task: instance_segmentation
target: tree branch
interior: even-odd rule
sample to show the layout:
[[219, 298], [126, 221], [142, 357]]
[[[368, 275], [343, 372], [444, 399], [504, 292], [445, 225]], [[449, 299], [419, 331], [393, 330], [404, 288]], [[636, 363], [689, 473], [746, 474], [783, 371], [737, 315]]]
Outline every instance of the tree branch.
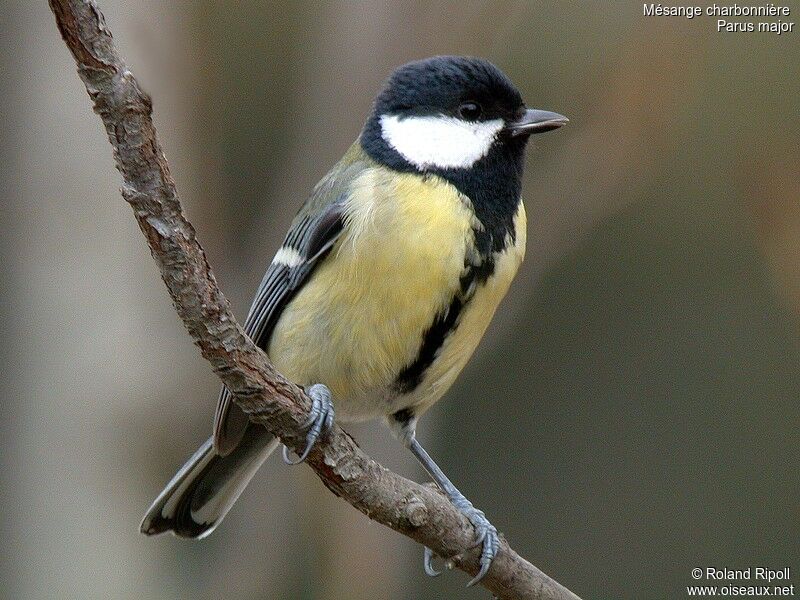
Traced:
[[[132, 207], [178, 313], [195, 342], [224, 384], [235, 394], [235, 401], [251, 418], [296, 450], [302, 449], [305, 438], [301, 428], [311, 404], [301, 389], [279, 374], [262, 351], [244, 334], [217, 284], [194, 229], [183, 214], [174, 182], [151, 120], [152, 100], [144, 93], [118, 53], [98, 7], [93, 0], [49, 0], [60, 32], [76, 61], [79, 74], [106, 129], [117, 166], [123, 177], [122, 195]], [[346, 432], [336, 425], [315, 447], [306, 461], [328, 489], [374, 520], [425, 545], [470, 575], [477, 574], [479, 551], [472, 546], [474, 533], [471, 523], [432, 485], [424, 486], [400, 477], [369, 458]], [[579, 600], [574, 594], [523, 559], [502, 538], [500, 552], [481, 584], [502, 599]]]

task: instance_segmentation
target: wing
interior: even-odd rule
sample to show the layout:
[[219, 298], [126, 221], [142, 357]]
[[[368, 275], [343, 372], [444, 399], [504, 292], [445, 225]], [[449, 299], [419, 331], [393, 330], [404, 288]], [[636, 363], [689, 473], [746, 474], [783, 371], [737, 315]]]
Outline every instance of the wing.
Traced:
[[[342, 230], [343, 224], [343, 202], [337, 201], [317, 212], [301, 212], [294, 221], [281, 247], [276, 254], [259, 287], [243, 329], [259, 347], [266, 350], [273, 329], [283, 309], [334, 245]], [[214, 424], [214, 445], [218, 453], [224, 456], [236, 447], [243, 435], [249, 421], [247, 415], [233, 403], [230, 392], [224, 386], [220, 393]]]
[[[266, 350], [273, 330], [284, 308], [312, 274], [316, 266], [323, 262], [342, 231], [344, 204], [354, 180], [366, 169], [374, 165], [356, 141], [341, 160], [316, 186], [311, 196], [295, 217], [283, 244], [276, 254], [259, 287], [243, 329], [259, 347]], [[230, 393], [223, 386], [216, 411], [213, 437], [216, 451], [223, 456], [229, 453], [240, 441], [248, 424], [248, 418], [232, 401]]]
[[282, 310], [296, 291], [300, 288], [317, 264], [322, 261], [337, 239], [342, 230], [343, 205], [340, 201], [327, 207], [319, 214], [302, 216], [294, 224], [281, 247], [275, 256], [263, 279], [244, 325], [244, 330], [258, 346], [265, 350], [272, 330]]

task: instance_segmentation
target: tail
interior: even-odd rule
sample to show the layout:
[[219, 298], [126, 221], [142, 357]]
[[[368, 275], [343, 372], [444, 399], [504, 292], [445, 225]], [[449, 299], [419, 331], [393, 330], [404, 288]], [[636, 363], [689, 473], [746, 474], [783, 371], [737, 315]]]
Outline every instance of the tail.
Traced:
[[263, 462], [277, 448], [278, 440], [269, 434], [263, 427], [250, 425], [235, 449], [223, 458], [214, 451], [211, 438], [204, 443], [177, 473], [153, 503], [142, 520], [139, 530], [149, 536], [171, 530], [177, 536], [191, 538], [203, 538], [210, 534], [227, 513]]

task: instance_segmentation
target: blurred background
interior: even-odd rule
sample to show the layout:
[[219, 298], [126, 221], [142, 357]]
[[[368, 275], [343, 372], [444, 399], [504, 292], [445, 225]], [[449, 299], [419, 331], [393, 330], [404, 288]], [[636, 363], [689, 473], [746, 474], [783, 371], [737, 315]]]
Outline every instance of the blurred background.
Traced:
[[[448, 396], [423, 419], [418, 435], [460, 488], [507, 535], [516, 551], [585, 598], [684, 598], [692, 567], [767, 567], [800, 569], [800, 328], [800, 34], [716, 34], [714, 18], [644, 18], [640, 2], [350, 2], [180, 2], [101, 0], [101, 7], [122, 53], [155, 103], [155, 119], [184, 204], [236, 314], [242, 316], [297, 207], [358, 134], [375, 93], [392, 68], [408, 60], [443, 53], [482, 55], [506, 70], [531, 106], [566, 113], [570, 126], [533, 140], [524, 186], [530, 226], [527, 261], [476, 355]], [[2, 598], [268, 599], [487, 598], [484, 589], [464, 590], [465, 574], [424, 577], [421, 547], [367, 519], [323, 489], [310, 470], [270, 460], [214, 535], [202, 542], [140, 536], [138, 522], [155, 495], [210, 431], [218, 384], [179, 322], [130, 211], [121, 198], [109, 146], [45, 2], [14, 2], [5, 7], [0, 27], [0, 265], [2, 429]], [[393, 470], [422, 481], [425, 475], [378, 423], [351, 429], [366, 450]]]

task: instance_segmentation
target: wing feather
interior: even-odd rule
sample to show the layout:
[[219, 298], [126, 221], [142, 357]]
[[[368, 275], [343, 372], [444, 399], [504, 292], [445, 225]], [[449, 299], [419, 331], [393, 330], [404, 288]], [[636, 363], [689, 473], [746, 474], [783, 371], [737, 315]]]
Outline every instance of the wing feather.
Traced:
[[[343, 228], [343, 203], [340, 199], [315, 214], [302, 214], [297, 217], [280, 250], [293, 252], [292, 256], [298, 255], [301, 259], [297, 265], [289, 265], [279, 261], [277, 255], [268, 269], [260, 285], [244, 325], [244, 330], [259, 347], [266, 350], [273, 329], [283, 309], [334, 245]], [[230, 392], [223, 385], [217, 406], [214, 429], [214, 445], [218, 453], [224, 456], [236, 447], [243, 436], [249, 419], [232, 401]]]

